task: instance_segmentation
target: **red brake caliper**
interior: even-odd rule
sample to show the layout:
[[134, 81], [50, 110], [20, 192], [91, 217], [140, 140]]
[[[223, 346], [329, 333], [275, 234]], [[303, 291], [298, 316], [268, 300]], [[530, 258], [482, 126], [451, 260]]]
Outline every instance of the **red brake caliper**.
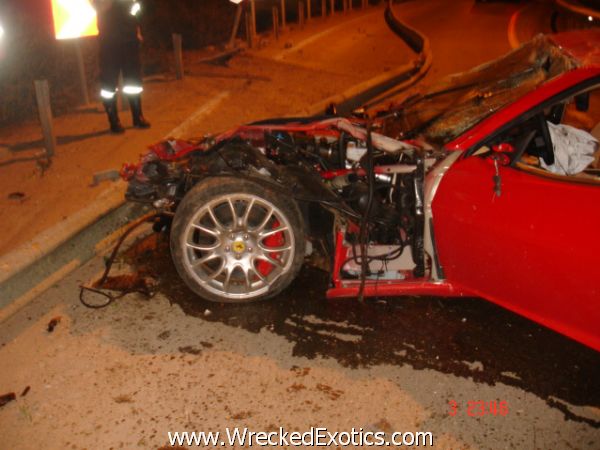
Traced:
[[[284, 238], [283, 232], [279, 232], [266, 237], [262, 242], [267, 248], [271, 247], [280, 247], [285, 243]], [[257, 264], [257, 269], [261, 275], [266, 276], [273, 270], [274, 266], [267, 261], [260, 259]], [[278, 220], [275, 220], [272, 225], [271, 229], [275, 229], [281, 226]], [[278, 259], [279, 255], [278, 252], [268, 254], [274, 259]]]

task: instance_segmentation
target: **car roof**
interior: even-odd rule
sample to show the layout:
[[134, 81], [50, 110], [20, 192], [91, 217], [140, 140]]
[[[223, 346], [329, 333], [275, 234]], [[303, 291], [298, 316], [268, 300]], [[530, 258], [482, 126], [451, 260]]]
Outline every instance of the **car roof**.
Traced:
[[550, 35], [549, 38], [565, 52], [569, 53], [572, 57], [579, 61], [582, 66], [600, 66], [600, 28], [583, 30], [577, 30]]

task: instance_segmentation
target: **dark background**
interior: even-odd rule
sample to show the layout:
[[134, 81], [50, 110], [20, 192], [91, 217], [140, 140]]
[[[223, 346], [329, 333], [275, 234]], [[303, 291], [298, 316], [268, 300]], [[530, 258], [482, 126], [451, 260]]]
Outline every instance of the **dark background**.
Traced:
[[[3, 0], [0, 4], [0, 20], [5, 30], [5, 37], [0, 50], [0, 126], [36, 116], [33, 81], [37, 79], [47, 79], [50, 86], [52, 108], [55, 115], [61, 114], [77, 104], [80, 98], [80, 91], [77, 70], [75, 40], [57, 41], [54, 37], [50, 0]], [[171, 55], [171, 33], [182, 33], [184, 48], [191, 49], [223, 44], [229, 38], [236, 6], [227, 0], [143, 0], [143, 11], [141, 22], [144, 39], [142, 54], [146, 74], [168, 69], [168, 59]], [[83, 52], [91, 97], [95, 98], [97, 87], [97, 37], [79, 39]]]
[[[60, 115], [77, 105], [80, 98], [79, 80], [77, 70], [75, 40], [57, 41], [54, 37], [50, 0], [1, 0], [0, 5], [0, 21], [5, 29], [5, 37], [0, 46], [0, 126], [35, 117], [36, 111], [33, 80], [48, 79], [51, 95], [51, 103], [54, 115]], [[141, 24], [144, 40], [142, 55], [145, 76], [171, 70], [172, 48], [172, 33], [182, 34], [184, 49], [197, 49], [212, 45], [219, 46], [228, 41], [234, 19], [236, 5], [227, 0], [141, 0], [142, 5]], [[97, 40], [94, 36], [78, 40], [83, 52], [91, 99], [95, 99], [97, 88]], [[279, 0], [256, 0], [257, 31], [262, 32], [272, 27], [272, 7], [281, 5]], [[289, 23], [297, 21], [298, 9], [298, 0], [286, 0], [286, 16]], [[313, 15], [321, 15], [321, 0], [312, 0]], [[237, 36], [243, 38], [245, 34], [243, 19]], [[343, 0], [336, 0], [336, 9], [341, 10]], [[353, 0], [355, 8], [360, 6], [360, 0]], [[370, 0], [374, 5], [382, 0]]]

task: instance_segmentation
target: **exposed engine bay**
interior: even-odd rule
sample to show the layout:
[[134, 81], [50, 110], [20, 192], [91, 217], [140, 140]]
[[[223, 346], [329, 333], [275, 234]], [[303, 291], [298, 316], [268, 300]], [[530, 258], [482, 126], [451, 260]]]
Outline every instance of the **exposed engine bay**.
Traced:
[[362, 119], [323, 118], [281, 119], [252, 123], [215, 137], [208, 137], [198, 141], [166, 140], [153, 145], [138, 166], [125, 165], [121, 174], [129, 183], [127, 199], [150, 203], [167, 214], [173, 214], [181, 200], [190, 189], [204, 178], [235, 175], [256, 182], [297, 202], [302, 212], [308, 243], [306, 253], [319, 253], [322, 258], [315, 258], [341, 280], [394, 280], [417, 279], [428, 275], [431, 262], [424, 253], [424, 209], [423, 186], [426, 172], [446, 154], [421, 143], [399, 141], [366, 129], [367, 125]]
[[[346, 118], [335, 116], [272, 119], [241, 126], [224, 133], [195, 140], [166, 140], [153, 145], [138, 165], [125, 165], [121, 175], [129, 182], [128, 199], [152, 204], [167, 217], [172, 217], [171, 248], [174, 262], [185, 283], [202, 296], [217, 301], [242, 301], [274, 295], [292, 281], [306, 255], [331, 273], [332, 286], [327, 296], [394, 295], [400, 283], [404, 292], [455, 294], [461, 290], [447, 281], [437, 254], [431, 206], [438, 184], [452, 163], [462, 156], [445, 145], [487, 117], [552, 78], [573, 68], [576, 62], [546, 37], [540, 36], [502, 58], [437, 82], [423, 92], [408, 92], [405, 99], [367, 120], [359, 114]], [[497, 192], [502, 188], [496, 180]]]

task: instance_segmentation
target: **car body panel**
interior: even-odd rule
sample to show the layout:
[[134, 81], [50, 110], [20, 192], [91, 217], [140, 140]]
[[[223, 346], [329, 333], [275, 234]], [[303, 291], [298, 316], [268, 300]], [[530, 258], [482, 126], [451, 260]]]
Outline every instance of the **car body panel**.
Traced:
[[582, 66], [600, 66], [600, 47], [597, 42], [600, 42], [600, 29], [596, 28], [563, 32], [558, 34], [550, 35], [550, 38], [566, 52], [570, 54], [580, 62]]
[[548, 178], [510, 167], [500, 167], [502, 190], [500, 196], [495, 195], [493, 183], [494, 167], [485, 158], [469, 157], [457, 162], [442, 180], [433, 204], [434, 222], [440, 261], [447, 278], [469, 288], [472, 292], [600, 350], [600, 264], [598, 260], [600, 245], [598, 234], [600, 227], [600, 186]]

